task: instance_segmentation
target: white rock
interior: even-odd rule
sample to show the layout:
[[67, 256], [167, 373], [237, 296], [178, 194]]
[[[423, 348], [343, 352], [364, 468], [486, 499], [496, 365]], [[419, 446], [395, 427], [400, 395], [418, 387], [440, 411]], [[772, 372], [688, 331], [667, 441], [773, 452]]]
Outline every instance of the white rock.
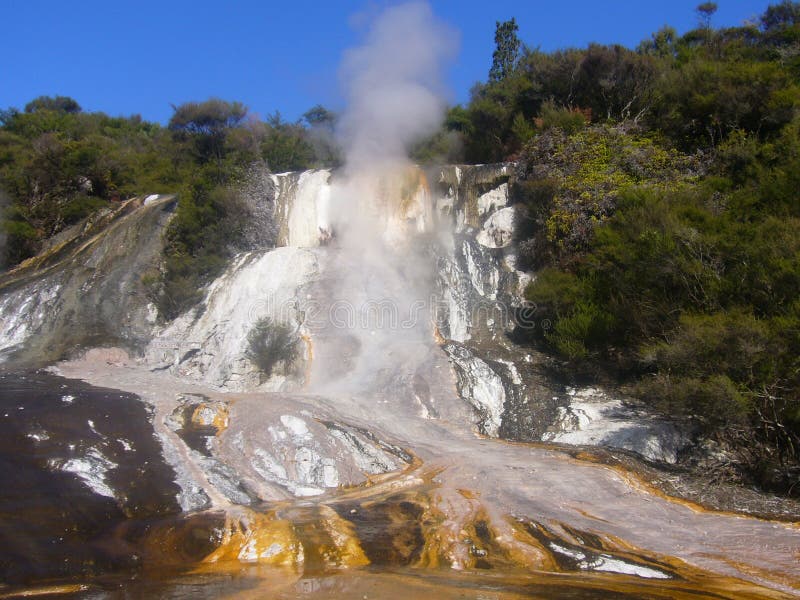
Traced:
[[[260, 255], [245, 254], [237, 258], [225, 273], [209, 286], [199, 318], [195, 318], [196, 311], [192, 310], [175, 320], [152, 341], [146, 352], [146, 361], [152, 365], [171, 364], [173, 373], [227, 390], [240, 391], [257, 387], [260, 383], [258, 369], [246, 357], [248, 346], [248, 335], [260, 318], [264, 317], [299, 328], [302, 317], [298, 310], [297, 300], [298, 288], [307, 283], [319, 272], [316, 256], [310, 250], [288, 247], [281, 247]], [[277, 391], [283, 384], [286, 378], [278, 377], [264, 384], [262, 388]]]
[[543, 441], [580, 445], [598, 445], [622, 448], [636, 452], [648, 459], [670, 463], [676, 463], [679, 450], [690, 442], [688, 437], [666, 421], [641, 415], [618, 399], [613, 399], [597, 388], [585, 388], [581, 389], [569, 389], [567, 393], [571, 398], [569, 407], [561, 407], [553, 431], [543, 434]]
[[481, 245], [491, 248], [503, 248], [509, 246], [513, 240], [515, 211], [514, 207], [507, 207], [493, 213], [485, 222], [483, 228], [478, 234], [476, 239]]
[[496, 188], [485, 193], [479, 197], [477, 202], [480, 215], [482, 216], [506, 206], [508, 202], [508, 183], [504, 183]]
[[303, 438], [309, 437], [309, 431], [305, 421], [292, 415], [282, 415], [280, 419], [283, 425], [295, 436]]
[[77, 475], [83, 482], [88, 487], [98, 495], [114, 498], [114, 492], [107, 483], [106, 479], [108, 471], [116, 467], [117, 465], [105, 457], [95, 448], [90, 448], [83, 458], [73, 458], [68, 460], [61, 465], [60, 470]]
[[449, 346], [445, 348], [457, 369], [458, 384], [460, 396], [471, 402], [481, 417], [481, 424], [486, 434], [492, 437], [497, 437], [502, 420], [506, 395], [502, 380], [489, 366], [486, 362], [471, 354], [466, 348], [458, 346]]

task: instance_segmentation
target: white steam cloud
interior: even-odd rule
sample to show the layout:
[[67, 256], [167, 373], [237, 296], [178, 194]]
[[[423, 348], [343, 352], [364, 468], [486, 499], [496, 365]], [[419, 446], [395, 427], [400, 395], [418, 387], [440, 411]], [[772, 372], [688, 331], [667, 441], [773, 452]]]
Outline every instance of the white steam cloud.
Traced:
[[[389, 8], [372, 20], [363, 45], [346, 52], [340, 71], [347, 104], [337, 132], [345, 155], [346, 165], [333, 184], [331, 203], [331, 219], [336, 238], [329, 254], [329, 301], [352, 308], [357, 325], [338, 332], [351, 338], [340, 346], [353, 348], [352, 367], [345, 380], [331, 383], [337, 365], [315, 360], [315, 381], [353, 391], [389, 385], [392, 377], [413, 371], [433, 344], [429, 317], [421, 313], [420, 304], [430, 298], [432, 261], [421, 253], [415, 233], [424, 230], [430, 221], [423, 174], [412, 169], [407, 154], [410, 145], [434, 133], [442, 121], [446, 105], [443, 82], [443, 70], [458, 50], [457, 32], [436, 18], [426, 2], [414, 2]], [[349, 361], [350, 357], [337, 356], [333, 362]]]
[[428, 3], [416, 2], [389, 8], [373, 22], [363, 46], [346, 51], [341, 68], [341, 77], [348, 106], [340, 124], [340, 137], [346, 152], [346, 165], [351, 172], [386, 163], [392, 166], [405, 159], [409, 145], [434, 131], [440, 124], [445, 110], [444, 91], [442, 84], [444, 67], [455, 56], [458, 46], [457, 32], [435, 17]]

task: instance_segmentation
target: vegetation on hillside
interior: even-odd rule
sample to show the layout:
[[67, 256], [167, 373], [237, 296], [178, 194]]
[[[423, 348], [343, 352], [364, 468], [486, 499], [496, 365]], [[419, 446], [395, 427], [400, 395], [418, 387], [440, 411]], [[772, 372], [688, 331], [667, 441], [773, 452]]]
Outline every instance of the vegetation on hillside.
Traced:
[[[682, 35], [666, 26], [635, 48], [599, 44], [548, 52], [522, 45], [515, 20], [496, 24], [496, 49], [486, 83], [475, 85], [468, 105], [451, 107], [441, 130], [412, 149], [419, 161], [518, 162], [512, 197], [517, 209], [515, 242], [521, 266], [538, 273], [526, 292], [545, 326], [527, 333], [529, 342], [547, 346], [572, 370], [621, 376], [632, 393], [663, 414], [694, 421], [706, 437], [734, 450], [741, 478], [769, 488], [800, 493], [800, 119], [800, 3], [787, 0], [770, 6], [757, 22], [715, 30], [713, 1], [698, 5], [698, 27]], [[45, 239], [116, 200], [146, 193], [179, 192], [176, 213], [167, 232], [162, 270], [146, 275], [163, 317], [172, 318], [196, 302], [204, 284], [221, 271], [229, 256], [243, 246], [248, 210], [241, 189], [253, 164], [276, 172], [339, 163], [338, 152], [330, 137], [335, 116], [319, 105], [308, 111], [301, 122], [287, 123], [276, 113], [264, 121], [252, 118], [242, 104], [214, 99], [177, 106], [167, 127], [133, 118], [86, 112], [70, 97], [41, 97], [19, 109], [0, 110], [0, 240], [5, 240], [1, 262], [10, 267], [37, 252]], [[253, 361], [271, 343], [266, 323], [250, 339]]]
[[200, 296], [203, 285], [220, 272], [231, 253], [242, 246], [247, 207], [239, 191], [253, 164], [276, 172], [337, 164], [338, 156], [330, 135], [334, 116], [321, 106], [313, 107], [298, 124], [285, 122], [277, 113], [263, 122], [249, 116], [243, 104], [214, 99], [177, 105], [167, 127], [144, 121], [139, 117], [110, 117], [102, 113], [85, 113], [73, 98], [40, 97], [27, 104], [22, 112], [12, 108], [0, 112], [0, 188], [3, 194], [0, 218], [1, 234], [0, 265], [9, 268], [38, 252], [45, 240], [97, 210], [112, 208], [115, 201], [143, 194], [178, 192], [178, 208], [167, 233], [165, 259], [161, 272], [145, 274], [163, 318], [172, 318], [193, 304]]
[[451, 108], [445, 129], [459, 137], [467, 162], [517, 160], [518, 177], [511, 196], [517, 207], [516, 242], [521, 265], [538, 273], [526, 292], [543, 324], [527, 338], [562, 356], [569, 371], [604, 373], [623, 378], [629, 390], [659, 412], [694, 421], [703, 435], [733, 449], [739, 477], [774, 490], [800, 492], [800, 260], [800, 3], [786, 1], [769, 7], [758, 23], [716, 30], [711, 25], [716, 4], [698, 6], [699, 27], [681, 36], [666, 26], [635, 49], [598, 45], [549, 53], [524, 48], [513, 60], [507, 55], [516, 23], [498, 24], [498, 49], [488, 82], [475, 86], [468, 106]]

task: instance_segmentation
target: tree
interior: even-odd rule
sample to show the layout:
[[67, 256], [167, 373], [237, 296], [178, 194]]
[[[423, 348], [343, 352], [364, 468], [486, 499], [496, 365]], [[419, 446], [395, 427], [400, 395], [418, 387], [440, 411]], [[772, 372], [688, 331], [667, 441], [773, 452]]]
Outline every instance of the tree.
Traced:
[[317, 104], [302, 115], [303, 120], [307, 122], [310, 127], [319, 127], [331, 129], [334, 125], [337, 118], [336, 114], [319, 104]]
[[770, 5], [762, 16], [761, 21], [762, 28], [766, 31], [771, 31], [800, 24], [800, 2], [794, 2], [789, 0], [785, 0], [779, 4]]
[[177, 107], [173, 105], [174, 113], [168, 124], [169, 129], [179, 134], [188, 134], [195, 138], [196, 145], [201, 161], [207, 161], [215, 157], [219, 163], [222, 159], [226, 137], [229, 130], [239, 125], [247, 114], [247, 108], [239, 102], [228, 102], [215, 97], [203, 102], [187, 102]]
[[269, 168], [275, 172], [280, 172], [292, 170], [301, 170], [309, 168], [314, 164], [314, 149], [307, 139], [307, 131], [298, 123], [290, 123], [283, 120], [281, 114], [277, 111], [267, 118], [267, 132], [261, 144], [261, 150], [262, 158], [267, 161]]
[[239, 102], [228, 102], [215, 97], [203, 102], [187, 102], [177, 107], [173, 105], [174, 113], [169, 122], [169, 128], [173, 130], [181, 130], [204, 135], [213, 135], [223, 130], [236, 126], [243, 120], [247, 113], [247, 108]]
[[706, 30], [710, 29], [711, 18], [716, 12], [719, 6], [714, 2], [705, 2], [697, 6], [696, 10], [700, 20], [701, 27]]
[[501, 81], [507, 77], [515, 68], [518, 60], [521, 47], [521, 43], [517, 35], [518, 27], [514, 17], [511, 20], [503, 22], [496, 22], [495, 41], [496, 48], [493, 54], [493, 63], [489, 75], [490, 82], [496, 82]]
[[26, 104], [24, 111], [30, 113], [47, 110], [51, 111], [69, 113], [69, 114], [81, 112], [81, 107], [75, 100], [69, 97], [61, 96], [49, 97], [51, 96], [41, 96]]
[[673, 58], [677, 55], [676, 43], [678, 39], [678, 35], [676, 30], [669, 26], [665, 26], [652, 35], [650, 40], [647, 40], [641, 43], [637, 50], [643, 54], [648, 54], [664, 58]]

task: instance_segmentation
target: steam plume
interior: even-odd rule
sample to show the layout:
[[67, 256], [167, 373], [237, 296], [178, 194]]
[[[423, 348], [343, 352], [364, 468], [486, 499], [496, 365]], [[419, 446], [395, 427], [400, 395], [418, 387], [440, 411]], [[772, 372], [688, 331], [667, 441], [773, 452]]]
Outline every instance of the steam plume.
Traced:
[[427, 2], [415, 2], [388, 8], [372, 22], [362, 46], [346, 51], [340, 73], [348, 104], [337, 130], [347, 163], [332, 190], [332, 218], [337, 244], [327, 271], [332, 274], [331, 299], [354, 308], [358, 325], [348, 331], [358, 349], [356, 363], [346, 380], [349, 389], [380, 383], [381, 374], [412, 370], [430, 346], [429, 318], [419, 312], [420, 301], [429, 298], [431, 260], [415, 253], [419, 245], [414, 243], [408, 210], [401, 198], [401, 189], [408, 189], [410, 163], [406, 153], [410, 145], [435, 131], [442, 121], [445, 106], [442, 71], [457, 49], [457, 34], [434, 16]]
[[410, 144], [435, 130], [441, 122], [445, 108], [442, 79], [444, 65], [455, 55], [457, 47], [457, 33], [434, 16], [429, 5], [423, 2], [413, 2], [388, 9], [374, 21], [363, 45], [346, 52], [341, 68], [341, 78], [345, 88], [347, 107], [341, 123], [340, 134], [350, 172], [387, 163], [393, 166], [406, 160], [406, 153]]

